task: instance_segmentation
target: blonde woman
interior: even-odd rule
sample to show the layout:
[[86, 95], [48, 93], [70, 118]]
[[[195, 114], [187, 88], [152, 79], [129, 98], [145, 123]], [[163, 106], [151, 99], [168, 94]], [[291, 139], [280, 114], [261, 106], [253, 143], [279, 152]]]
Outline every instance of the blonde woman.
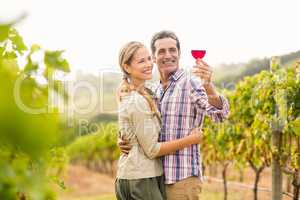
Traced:
[[145, 81], [152, 78], [152, 73], [153, 65], [149, 51], [146, 48], [142, 43], [133, 41], [128, 43], [121, 49], [119, 57], [119, 63], [124, 75], [124, 80], [121, 86], [123, 92], [127, 94], [120, 99], [119, 106], [119, 137], [124, 140], [128, 140], [132, 148], [128, 154], [121, 154], [118, 164], [117, 177], [115, 185], [117, 200], [159, 200], [166, 199], [162, 163], [159, 157], [171, 153], [175, 151], [200, 142], [201, 134], [200, 130], [193, 130], [190, 135], [180, 139], [159, 143], [158, 139], [161, 127], [161, 121], [159, 112], [153, 99], [153, 95], [151, 91], [145, 87]]

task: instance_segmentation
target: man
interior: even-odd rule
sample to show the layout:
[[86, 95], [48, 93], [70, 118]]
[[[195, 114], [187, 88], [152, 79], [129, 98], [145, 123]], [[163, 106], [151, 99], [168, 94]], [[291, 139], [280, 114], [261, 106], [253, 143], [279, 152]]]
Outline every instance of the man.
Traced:
[[[212, 82], [212, 71], [210, 66], [200, 59], [196, 59], [196, 64], [193, 68], [193, 75], [188, 74], [179, 68], [180, 50], [180, 43], [177, 36], [172, 31], [162, 31], [157, 33], [152, 37], [151, 44], [152, 57], [158, 68], [160, 76], [160, 82], [159, 87], [155, 91], [158, 98], [158, 106], [162, 119], [162, 126], [159, 141], [163, 142], [181, 138], [189, 134], [191, 130], [197, 127], [202, 127], [203, 121], [206, 114], [216, 122], [220, 122], [228, 115], [229, 107], [227, 100], [223, 97], [218, 95]], [[162, 157], [167, 195], [167, 200], [197, 200], [201, 189], [201, 182], [202, 174], [201, 169], [199, 145], [192, 145], [192, 146]], [[130, 147], [126, 146], [126, 141], [121, 141], [119, 145], [123, 153], [128, 153]]]

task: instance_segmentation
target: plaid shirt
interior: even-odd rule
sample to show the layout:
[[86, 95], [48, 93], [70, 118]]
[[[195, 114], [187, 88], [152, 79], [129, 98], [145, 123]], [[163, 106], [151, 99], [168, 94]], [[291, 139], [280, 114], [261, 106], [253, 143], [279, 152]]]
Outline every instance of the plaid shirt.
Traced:
[[[208, 104], [208, 98], [205, 90], [201, 84], [200, 79], [187, 73], [183, 69], [179, 69], [169, 77], [170, 82], [165, 91], [160, 84], [155, 91], [157, 98], [158, 107], [161, 113], [162, 119], [162, 126], [159, 141], [162, 142], [178, 139], [188, 135], [193, 128], [202, 127], [203, 121], [206, 114], [216, 122], [221, 122], [229, 114], [229, 106], [228, 102], [224, 97], [220, 96], [223, 105], [222, 109], [218, 109]], [[173, 154], [167, 155], [162, 157], [165, 179], [165, 184], [171, 184], [192, 176], [197, 176], [202, 179], [201, 159], [200, 154], [199, 145], [197, 144], [178, 151]]]

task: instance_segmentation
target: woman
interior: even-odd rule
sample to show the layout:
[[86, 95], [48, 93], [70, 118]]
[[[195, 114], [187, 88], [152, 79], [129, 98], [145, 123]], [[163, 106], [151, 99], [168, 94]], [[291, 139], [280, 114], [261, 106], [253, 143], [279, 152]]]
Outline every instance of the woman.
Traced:
[[159, 157], [171, 153], [175, 151], [200, 142], [201, 134], [199, 130], [193, 130], [189, 136], [168, 142], [160, 143], [158, 141], [161, 120], [160, 115], [153, 99], [153, 95], [151, 91], [145, 87], [145, 81], [152, 79], [152, 73], [153, 65], [150, 54], [144, 45], [139, 42], [130, 42], [121, 49], [119, 57], [119, 63], [124, 75], [124, 80], [121, 86], [121, 90], [127, 94], [120, 99], [119, 112], [119, 118], [120, 138], [128, 140], [132, 148], [128, 155], [122, 154], [119, 160], [117, 173], [116, 188], [116, 195], [118, 200], [140, 199], [147, 200], [159, 200], [166, 199], [163, 175], [162, 163]]

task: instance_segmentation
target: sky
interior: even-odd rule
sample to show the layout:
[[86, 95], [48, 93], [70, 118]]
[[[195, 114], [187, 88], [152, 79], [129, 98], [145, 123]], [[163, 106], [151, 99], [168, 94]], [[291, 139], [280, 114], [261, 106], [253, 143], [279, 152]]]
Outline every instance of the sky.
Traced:
[[300, 49], [300, 17], [299, 12], [300, 0], [222, 0], [187, 0], [183, 1], [171, 0], [153, 0], [149, 1], [143, 0], [111, 0], [107, 1], [93, 0], [0, 0], [0, 22], [12, 20], [23, 13], [27, 13], [27, 17], [16, 26], [28, 45], [36, 43], [47, 49], [55, 50], [62, 49], [66, 50], [65, 56], [69, 61], [73, 70], [95, 71], [101, 68], [118, 67], [118, 54], [121, 47], [127, 42], [133, 40], [141, 41], [149, 47], [151, 36], [161, 30], [172, 30], [177, 34], [181, 42], [181, 66], [191, 66], [195, 63], [190, 53], [190, 49], [207, 49], [207, 55], [204, 60], [213, 67], [221, 63], [244, 62], [254, 58], [261, 58], [267, 56], [286, 54]]

